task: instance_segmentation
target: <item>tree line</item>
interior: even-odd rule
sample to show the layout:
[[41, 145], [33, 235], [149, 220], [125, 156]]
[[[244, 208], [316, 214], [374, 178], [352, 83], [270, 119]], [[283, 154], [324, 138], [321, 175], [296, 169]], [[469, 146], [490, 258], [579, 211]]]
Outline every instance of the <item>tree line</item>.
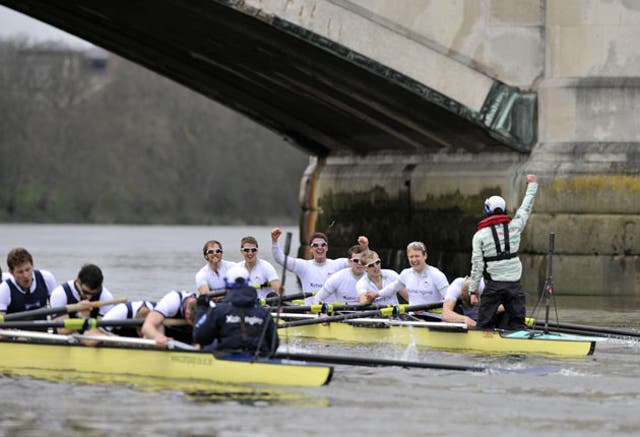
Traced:
[[297, 220], [300, 209], [298, 201], [299, 182], [308, 160], [307, 155], [272, 132], [244, 117], [186, 88], [117, 56], [110, 55], [104, 60], [88, 58], [85, 53], [50, 44], [29, 45], [21, 41], [0, 41], [0, 221], [23, 222], [147, 223], [158, 224], [263, 224], [269, 222], [292, 223]]

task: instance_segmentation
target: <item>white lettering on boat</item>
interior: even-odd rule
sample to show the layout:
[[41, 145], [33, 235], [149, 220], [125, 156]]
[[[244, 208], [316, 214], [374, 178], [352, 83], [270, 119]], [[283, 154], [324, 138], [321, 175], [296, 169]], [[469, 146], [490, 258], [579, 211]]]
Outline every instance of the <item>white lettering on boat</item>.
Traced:
[[[258, 317], [252, 316], [248, 316], [250, 317], [245, 317], [245, 323], [249, 324], [250, 325], [260, 325], [263, 323], [263, 319]], [[241, 319], [240, 316], [234, 315], [227, 315], [226, 318], [226, 323], [241, 323]]]
[[173, 361], [185, 364], [196, 365], [203, 365], [210, 366], [214, 360], [211, 356], [203, 354], [202, 356], [187, 356], [183, 355], [171, 356], [171, 361]]

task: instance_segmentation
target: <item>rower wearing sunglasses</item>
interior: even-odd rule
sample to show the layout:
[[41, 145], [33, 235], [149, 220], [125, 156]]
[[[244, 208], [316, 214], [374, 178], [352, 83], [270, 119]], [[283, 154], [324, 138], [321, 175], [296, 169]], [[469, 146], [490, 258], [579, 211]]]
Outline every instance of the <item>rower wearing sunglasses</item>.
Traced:
[[[113, 296], [109, 290], [103, 286], [103, 282], [104, 278], [101, 270], [97, 265], [91, 264], [85, 264], [81, 268], [74, 280], [70, 280], [60, 285], [53, 290], [50, 297], [50, 303], [53, 308], [74, 304], [81, 302], [92, 302], [114, 300]], [[113, 306], [112, 304], [93, 308], [92, 310], [83, 311], [71, 314], [64, 314], [54, 320], [62, 320], [71, 317], [88, 317], [95, 318], [104, 316]], [[57, 328], [57, 333], [62, 334], [69, 334], [76, 331], [65, 328]]]
[[341, 270], [334, 274], [327, 280], [314, 297], [313, 304], [323, 303], [344, 302], [347, 304], [359, 304], [358, 295], [356, 289], [356, 283], [363, 277], [365, 268], [361, 263], [360, 259], [367, 250], [358, 244], [349, 248], [348, 252], [348, 256], [350, 267]]
[[368, 290], [379, 290], [395, 281], [399, 277], [398, 273], [390, 269], [382, 269], [380, 257], [375, 251], [369, 250], [362, 255], [360, 259], [361, 263], [365, 268], [365, 275], [356, 283], [356, 290], [358, 295], [359, 303], [366, 305], [374, 304], [379, 305], [398, 305], [397, 293], [386, 297], [376, 295], [376, 293]]
[[[327, 257], [329, 248], [327, 236], [324, 233], [318, 232], [311, 235], [309, 242], [309, 248], [313, 258], [309, 259], [295, 258], [287, 256], [286, 268], [297, 275], [301, 284], [302, 291], [306, 293], [312, 293], [320, 290], [329, 277], [340, 270], [351, 267], [349, 258], [343, 258], [331, 259]], [[272, 246], [272, 254], [275, 261], [280, 265], [284, 265], [285, 255], [277, 242], [282, 232], [280, 228], [275, 228], [271, 230]], [[368, 238], [361, 235], [358, 239], [358, 245], [368, 250]], [[305, 299], [306, 306], [312, 304], [314, 300], [312, 296]]]
[[214, 291], [221, 291], [225, 290], [225, 278], [227, 270], [237, 264], [236, 263], [228, 261], [222, 259], [223, 255], [223, 249], [221, 243], [216, 240], [208, 240], [203, 247], [203, 254], [204, 258], [208, 263], [200, 269], [195, 276], [196, 286], [200, 294], [205, 294]]
[[280, 279], [275, 269], [271, 263], [258, 257], [258, 244], [256, 239], [251, 236], [242, 237], [240, 252], [244, 260], [237, 264], [246, 268], [249, 273], [249, 285], [257, 289], [259, 299], [265, 298], [270, 296], [277, 292], [282, 293]]

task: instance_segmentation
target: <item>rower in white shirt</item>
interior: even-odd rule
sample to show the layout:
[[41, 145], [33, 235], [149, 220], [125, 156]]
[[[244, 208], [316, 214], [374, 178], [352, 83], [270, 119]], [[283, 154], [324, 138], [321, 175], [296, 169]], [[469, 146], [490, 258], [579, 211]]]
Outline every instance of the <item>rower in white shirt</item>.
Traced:
[[379, 290], [393, 282], [399, 277], [398, 273], [390, 269], [381, 269], [382, 264], [379, 256], [375, 251], [369, 250], [362, 255], [360, 259], [361, 264], [364, 266], [366, 274], [361, 277], [356, 285], [359, 302], [364, 305], [368, 305], [372, 304], [379, 305], [398, 305], [397, 293], [386, 297], [376, 295], [368, 290]]
[[221, 243], [216, 240], [209, 240], [204, 244], [203, 251], [204, 258], [208, 263], [200, 269], [195, 276], [196, 286], [200, 294], [205, 294], [212, 291], [223, 291], [226, 289], [225, 278], [227, 270], [237, 263], [227, 261], [222, 259], [223, 255], [223, 251]]
[[348, 255], [350, 266], [335, 273], [328, 279], [314, 297], [313, 302], [315, 304], [321, 303], [344, 302], [348, 304], [359, 304], [358, 294], [356, 290], [356, 285], [359, 279], [363, 277], [364, 273], [364, 267], [359, 260], [366, 250], [361, 245], [356, 245], [349, 248]]
[[[426, 263], [427, 259], [427, 253], [426, 246], [421, 242], [416, 241], [411, 243], [407, 246], [407, 255], [410, 267], [401, 272], [398, 279], [385, 287], [379, 291], [373, 290], [372, 296], [377, 297], [381, 296], [386, 297], [394, 295], [399, 292], [409, 303], [409, 305], [417, 305], [443, 302], [446, 291], [449, 285], [447, 278], [439, 269]], [[440, 318], [440, 316], [435, 314], [429, 314], [435, 318]]]
[[[329, 248], [327, 236], [324, 233], [318, 232], [311, 235], [309, 242], [310, 251], [313, 257], [312, 259], [295, 258], [288, 256], [286, 258], [286, 266], [288, 270], [296, 274], [300, 281], [301, 287], [303, 292], [308, 293], [317, 292], [333, 274], [343, 269], [350, 267], [350, 263], [348, 258], [341, 258], [333, 259], [327, 258]], [[279, 264], [284, 266], [285, 262], [285, 255], [277, 242], [282, 233], [281, 228], [275, 228], [271, 230], [272, 248], [272, 254], [275, 261]], [[358, 236], [358, 244], [368, 250], [368, 239], [364, 236]], [[308, 296], [305, 300], [305, 304], [311, 304], [314, 299]]]
[[258, 244], [256, 239], [251, 236], [242, 237], [240, 252], [244, 260], [237, 264], [246, 268], [249, 272], [249, 285], [257, 289], [259, 299], [265, 298], [274, 292], [282, 293], [280, 279], [274, 267], [268, 261], [258, 258]]

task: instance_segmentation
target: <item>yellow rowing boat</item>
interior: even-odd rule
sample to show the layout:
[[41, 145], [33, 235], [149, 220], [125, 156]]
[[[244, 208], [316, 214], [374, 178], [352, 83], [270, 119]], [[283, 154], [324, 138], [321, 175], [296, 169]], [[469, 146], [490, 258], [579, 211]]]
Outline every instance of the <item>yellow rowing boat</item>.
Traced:
[[[310, 324], [279, 329], [281, 340], [298, 338], [356, 343], [372, 343], [406, 345], [447, 350], [466, 351], [503, 354], [542, 354], [568, 356], [583, 356], [593, 354], [596, 341], [605, 341], [599, 338], [553, 333], [546, 334], [540, 331], [524, 331], [509, 332], [497, 330], [470, 330], [463, 324], [437, 322], [407, 321], [388, 319], [353, 319], [342, 322], [334, 322], [326, 325], [320, 324]], [[279, 316], [286, 318], [293, 316], [287, 314]], [[308, 315], [296, 315], [297, 319]]]
[[[89, 347], [78, 344], [69, 344], [63, 340], [69, 337], [50, 334], [38, 333], [41, 342], [45, 336], [52, 336], [46, 343], [40, 342], [14, 341], [6, 338], [0, 341], [0, 372], [4, 374], [23, 375], [42, 377], [56, 373], [65, 372], [71, 376], [75, 373], [138, 378], [142, 377], [178, 380], [192, 380], [234, 384], [262, 384], [280, 386], [319, 386], [329, 383], [332, 373], [332, 367], [285, 360], [270, 360], [260, 359], [253, 362], [250, 357], [227, 359], [216, 358], [210, 353], [198, 351], [162, 350], [153, 348], [123, 347], [112, 344], [95, 347]], [[62, 341], [55, 343], [49, 340], [58, 340], [52, 337], [63, 337]], [[31, 336], [32, 334], [23, 331], [20, 335]], [[143, 343], [149, 340], [134, 339]]]

